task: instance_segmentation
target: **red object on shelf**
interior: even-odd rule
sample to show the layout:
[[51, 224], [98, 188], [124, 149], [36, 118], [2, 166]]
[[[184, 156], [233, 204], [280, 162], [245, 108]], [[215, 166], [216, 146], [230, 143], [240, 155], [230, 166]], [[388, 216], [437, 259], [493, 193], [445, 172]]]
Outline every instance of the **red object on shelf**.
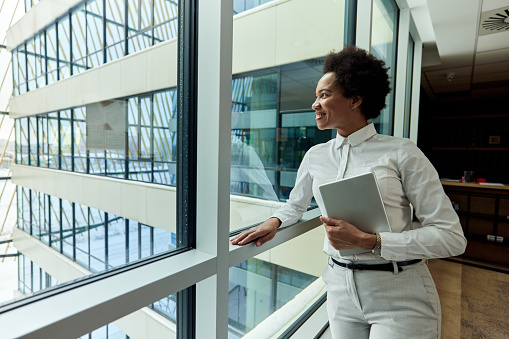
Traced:
[[477, 183], [486, 183], [486, 179], [484, 178], [478, 178], [476, 179]]

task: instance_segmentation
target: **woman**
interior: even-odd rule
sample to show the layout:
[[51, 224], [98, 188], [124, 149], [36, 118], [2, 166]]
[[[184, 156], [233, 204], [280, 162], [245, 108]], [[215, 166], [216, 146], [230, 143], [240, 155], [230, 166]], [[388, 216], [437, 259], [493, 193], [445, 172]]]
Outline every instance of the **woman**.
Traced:
[[[316, 99], [312, 106], [318, 129], [337, 129], [336, 139], [314, 146], [304, 156], [297, 175], [295, 186], [287, 203], [265, 222], [242, 233], [231, 240], [232, 244], [244, 245], [255, 240], [258, 247], [273, 238], [278, 227], [292, 224], [299, 220], [314, 196], [323, 214], [323, 202], [317, 187], [321, 184], [367, 172], [375, 172], [392, 231], [374, 235], [363, 232], [345, 221], [321, 217], [326, 233], [323, 251], [329, 255], [329, 262], [322, 276], [327, 285], [327, 304], [330, 327], [333, 338], [439, 338], [441, 322], [440, 305], [437, 292], [427, 266], [422, 259], [455, 256], [464, 252], [466, 243], [458, 217], [444, 192], [435, 169], [421, 151], [410, 140], [377, 134], [369, 119], [376, 118], [385, 106], [385, 98], [390, 91], [386, 64], [360, 48], [349, 46], [338, 53], [330, 53], [326, 58], [322, 77], [316, 87]], [[341, 257], [338, 249], [361, 248], [372, 252]], [[413, 230], [411, 204], [422, 226]]]

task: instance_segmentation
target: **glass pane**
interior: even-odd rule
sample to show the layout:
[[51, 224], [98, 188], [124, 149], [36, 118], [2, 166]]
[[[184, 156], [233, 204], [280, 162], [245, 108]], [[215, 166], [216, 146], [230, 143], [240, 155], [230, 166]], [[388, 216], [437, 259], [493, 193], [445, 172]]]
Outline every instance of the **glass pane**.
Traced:
[[69, 21], [67, 16], [58, 22], [58, 38], [59, 54], [58, 53], [59, 80], [64, 79], [70, 76], [70, 46]]
[[414, 39], [409, 35], [409, 41], [407, 57], [407, 68], [406, 72], [407, 76], [406, 79], [405, 102], [404, 128], [403, 133], [403, 137], [407, 138], [410, 137], [410, 125], [411, 109], [412, 93], [413, 71], [414, 46]]
[[[126, 179], [168, 185], [176, 185], [175, 160], [177, 136], [176, 110], [177, 104], [176, 88], [155, 92], [141, 93], [122, 99], [99, 102], [52, 112], [41, 112], [38, 116], [17, 119], [16, 128], [18, 161], [23, 164], [81, 173], [84, 180], [104, 180], [94, 175], [105, 175], [123, 180], [105, 180], [115, 185], [127, 186]], [[20, 187], [17, 198], [18, 227], [54, 250], [55, 260], [66, 258], [83, 267], [83, 275], [98, 273], [137, 260], [177, 248], [176, 221], [166, 219], [162, 222], [156, 218], [139, 217], [144, 220], [130, 220], [117, 209], [101, 207], [100, 199], [75, 202]], [[46, 78], [51, 83], [124, 56], [127, 43], [124, 38], [129, 34], [132, 51], [153, 45], [154, 0], [96, 0], [82, 2], [29, 43], [30, 65], [36, 86], [45, 84]], [[21, 293], [31, 293], [65, 281], [69, 271], [55, 276], [49, 275], [44, 264], [38, 267], [31, 262], [42, 262], [30, 257], [21, 257], [24, 263], [17, 268], [22, 274], [18, 285]], [[148, 194], [144, 200], [123, 189], [121, 204], [139, 202], [139, 208], [164, 213], [176, 206], [167, 205], [167, 201], [174, 201], [175, 190], [161, 189], [142, 183], [137, 183], [131, 187], [142, 187]], [[157, 21], [159, 42], [177, 37], [177, 1], [157, 1]], [[160, 313], [168, 321], [166, 328], [175, 328], [169, 322], [176, 319], [176, 296], [163, 295], [160, 300], [147, 306], [147, 311]], [[15, 52], [17, 84], [26, 84], [27, 54], [24, 46]], [[115, 325], [108, 325], [90, 333], [89, 337], [124, 337], [130, 333], [121, 333]], [[84, 187], [69, 187], [69, 190], [78, 191]], [[168, 80], [174, 87], [177, 78]], [[177, 61], [174, 57], [172, 67], [176, 69]], [[124, 30], [129, 22], [129, 31]]]
[[277, 310], [291, 300], [319, 277], [254, 258], [250, 259], [231, 268], [230, 267], [229, 298], [229, 317], [228, 321], [230, 328], [230, 338], [241, 338]]
[[89, 263], [90, 255], [90, 245], [89, 238], [90, 234], [89, 221], [89, 208], [81, 204], [75, 203], [75, 217], [74, 222], [75, 226], [76, 252], [76, 262], [89, 270], [90, 265]]
[[90, 271], [95, 272], [104, 271], [106, 268], [106, 232], [105, 213], [94, 208], [89, 208], [89, 227], [90, 231], [89, 235], [90, 243], [90, 259], [89, 257], [90, 265]]
[[38, 145], [37, 134], [38, 136], [37, 129], [37, 117], [33, 116], [28, 118], [29, 122], [29, 143], [30, 141], [29, 149], [30, 157], [29, 161], [30, 165], [34, 166], [38, 166]]
[[177, 16], [178, 11], [177, 2], [168, 1], [164, 0], [154, 0], [154, 43], [156, 44], [160, 42], [172, 39], [177, 37], [178, 27], [178, 14]]
[[71, 132], [72, 128], [71, 123], [71, 110], [60, 111], [60, 139], [61, 147], [60, 151], [61, 157], [61, 169], [63, 170], [72, 171], [72, 136]]
[[12, 63], [13, 83], [13, 96], [15, 96], [19, 95], [19, 83], [18, 54], [18, 50], [16, 49], [12, 51]]
[[47, 83], [49, 84], [53, 83], [57, 81], [57, 47], [56, 30], [55, 26], [49, 26], [46, 31], [46, 41], [47, 47], [46, 45], [47, 51], [46, 57], [47, 75]]
[[71, 23], [72, 31], [71, 35], [72, 51], [72, 74], [77, 74], [83, 72], [86, 68], [86, 51], [87, 53], [86, 44], [86, 20], [85, 7], [81, 6], [73, 11], [71, 15]]
[[36, 89], [36, 65], [35, 46], [35, 42], [33, 38], [32, 38], [27, 41], [26, 46], [27, 73], [28, 88], [29, 92]]
[[18, 66], [19, 94], [21, 94], [26, 93], [27, 89], [27, 71], [26, 73], [27, 65], [27, 60], [25, 46], [21, 45], [18, 50]]
[[44, 87], [46, 84], [46, 79], [45, 72], [46, 74], [45, 47], [45, 34], [41, 33], [35, 37], [35, 67], [36, 87]]
[[52, 113], [49, 113], [47, 117], [48, 121], [47, 125], [47, 130], [48, 138], [47, 136], [48, 144], [48, 167], [56, 169], [59, 168], [59, 148], [58, 142], [59, 138], [58, 123], [58, 115], [57, 111]]
[[128, 262], [127, 254], [126, 231], [126, 219], [120, 216], [108, 213], [107, 240], [108, 256], [107, 260], [109, 268], [117, 267]]
[[31, 224], [31, 234], [36, 238], [40, 240], [41, 236], [41, 201], [39, 200], [40, 196], [39, 192], [34, 191], [30, 189], [30, 194], [31, 216], [30, 220]]
[[48, 167], [48, 119], [47, 115], [43, 115], [38, 117], [38, 128], [39, 150], [39, 162], [38, 166], [44, 167]]
[[62, 253], [68, 257], [68, 258], [75, 259], [74, 254], [74, 240], [75, 236], [73, 228], [74, 207], [73, 203], [67, 200], [61, 199], [62, 213], [61, 224], [62, 234]]
[[21, 118], [19, 119], [20, 127], [20, 137], [19, 141], [20, 147], [20, 152], [21, 156], [20, 163], [25, 165], [29, 165], [29, 132], [30, 134], [29, 127], [29, 118]]
[[84, 173], [86, 173], [87, 169], [86, 146], [86, 132], [85, 111], [85, 107], [78, 107], [73, 110], [73, 134], [73, 151], [74, 171]]
[[125, 0], [112, 0], [106, 2], [106, 44], [107, 48], [106, 52], [107, 60], [110, 61], [115, 60], [124, 56], [124, 43], [122, 43], [125, 39], [125, 32], [124, 28], [125, 22]]
[[[395, 81], [397, 37], [398, 27], [398, 10], [396, 5], [393, 0], [374, 0], [373, 5], [372, 32], [371, 49], [371, 53], [385, 62], [387, 67], [389, 67], [388, 75], [391, 82], [391, 88], [395, 88], [394, 81]], [[393, 89], [386, 98], [386, 107], [378, 118], [372, 120], [378, 132], [382, 134], [392, 135], [393, 129], [394, 95], [395, 91]]]
[[128, 50], [130, 54], [146, 48], [152, 45], [152, 0], [128, 0]]
[[[328, 141], [336, 135], [336, 131], [317, 129], [312, 105], [315, 99], [316, 86], [323, 73], [323, 58], [333, 50], [341, 50], [343, 46], [343, 34], [344, 2], [322, 1], [320, 6], [311, 6], [305, 1], [278, 2], [277, 6], [260, 6], [262, 1], [234, 1], [234, 11], [239, 12], [250, 11], [233, 18], [233, 61], [231, 143], [230, 229], [235, 230], [262, 222], [273, 215], [277, 209], [288, 197], [295, 184], [296, 172], [305, 153], [314, 145]], [[298, 266], [284, 260], [284, 251], [305, 246], [296, 243], [297, 238], [273, 250], [273, 254], [260, 256], [266, 261], [253, 258], [230, 269], [229, 325], [231, 338], [242, 337], [278, 309], [284, 305], [319, 277], [324, 267], [324, 261], [320, 245], [323, 241], [323, 229], [302, 236], [303, 245], [316, 241], [319, 247], [303, 251], [307, 262], [313, 263], [308, 267]], [[306, 28], [302, 26], [303, 18], [320, 17], [319, 21], [305, 20]], [[327, 39], [315, 38], [321, 36], [326, 32]], [[267, 27], [267, 18], [271, 18], [271, 25]], [[301, 311], [310, 306], [306, 304]]]
[[51, 227], [50, 246], [54, 248], [58, 251], [61, 251], [62, 246], [61, 225], [62, 227], [61, 219], [60, 198], [53, 196], [49, 196], [49, 216]]
[[103, 0], [87, 1], [86, 11], [87, 19], [87, 41], [86, 46], [88, 59], [87, 64], [89, 68], [92, 68], [100, 65], [104, 63], [103, 48], [104, 44], [103, 37]]

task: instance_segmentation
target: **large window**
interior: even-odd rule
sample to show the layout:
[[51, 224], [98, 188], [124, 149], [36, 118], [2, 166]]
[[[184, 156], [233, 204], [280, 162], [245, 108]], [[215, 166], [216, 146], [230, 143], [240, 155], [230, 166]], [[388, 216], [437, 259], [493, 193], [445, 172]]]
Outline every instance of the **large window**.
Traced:
[[[228, 2], [216, 0], [200, 1], [198, 31], [178, 31], [194, 18], [193, 1], [133, 0], [94, 0], [79, 3], [39, 33], [39, 39], [27, 40], [15, 50], [17, 94], [31, 90], [27, 69], [34, 55], [36, 88], [41, 77], [48, 84], [101, 65], [101, 69], [115, 69], [107, 63], [178, 36], [178, 52], [163, 59], [173, 63], [178, 79], [171, 79], [172, 88], [161, 86], [140, 92], [127, 92], [73, 107], [63, 107], [16, 120], [16, 161], [20, 172], [46, 174], [45, 183], [34, 177], [18, 187], [18, 235], [56, 260], [64, 261], [80, 280], [35, 302], [48, 302], [92, 286], [105, 295], [101, 301], [103, 324], [84, 318], [88, 334], [69, 331], [70, 337], [121, 336], [135, 334], [146, 326], [180, 338], [192, 337], [194, 329], [204, 337], [242, 337], [290, 302], [311, 285], [317, 283], [326, 260], [321, 250], [323, 234], [316, 209], [305, 213], [303, 222], [282, 232], [264, 248], [227, 246], [228, 231], [236, 232], [266, 219], [288, 198], [304, 154], [311, 147], [335, 137], [336, 131], [318, 131], [312, 106], [326, 53], [343, 48], [343, 1], [316, 0], [311, 7], [308, 0]], [[49, 266], [37, 266], [25, 247], [20, 266], [19, 291], [27, 294], [36, 292], [35, 300], [46, 287], [72, 283]], [[376, 0], [373, 27], [382, 27], [373, 40], [372, 50], [395, 70], [395, 12]], [[392, 133], [392, 114], [389, 108], [376, 123], [381, 133]], [[151, 69], [139, 81], [162, 76]], [[172, 45], [147, 50], [150, 57]], [[187, 15], [179, 16], [184, 4], [191, 8]], [[200, 54], [196, 49], [196, 35], [200, 34]], [[98, 309], [98, 305], [84, 306], [88, 311]], [[53, 330], [66, 319], [49, 325]], [[7, 313], [23, 309], [25, 304]], [[89, 302], [78, 297], [75, 302]]]

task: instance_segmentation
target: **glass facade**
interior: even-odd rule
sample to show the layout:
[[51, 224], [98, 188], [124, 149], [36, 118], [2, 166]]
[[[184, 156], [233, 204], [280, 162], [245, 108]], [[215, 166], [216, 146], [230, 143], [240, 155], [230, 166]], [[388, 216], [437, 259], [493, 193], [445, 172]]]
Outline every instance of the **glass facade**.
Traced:
[[[178, 1], [156, 0], [84, 0], [53, 23], [18, 47], [13, 50], [13, 74], [14, 96], [39, 88], [117, 59], [154, 45], [158, 43], [176, 38], [178, 33], [177, 21], [178, 15]], [[33, 0], [25, 0], [25, 7], [27, 11], [39, 1]]]
[[177, 249], [176, 237], [175, 233], [158, 228], [153, 227], [87, 206], [18, 186], [18, 220], [19, 228], [65, 255], [82, 266], [94, 273], [113, 268], [149, 256]]
[[[43, 167], [77, 172], [174, 186], [176, 181], [175, 159], [176, 153], [176, 90], [172, 89], [151, 94], [146, 94], [113, 101], [108, 101], [30, 117], [16, 119], [16, 163], [26, 165]], [[104, 124], [108, 124], [109, 128], [105, 130]]]

